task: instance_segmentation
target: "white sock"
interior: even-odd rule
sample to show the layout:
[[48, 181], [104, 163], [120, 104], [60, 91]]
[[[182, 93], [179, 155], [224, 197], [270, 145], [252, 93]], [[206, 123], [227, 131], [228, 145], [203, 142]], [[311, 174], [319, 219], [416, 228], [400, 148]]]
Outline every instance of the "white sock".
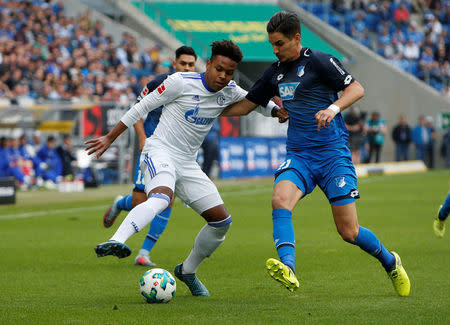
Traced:
[[151, 196], [144, 202], [138, 205], [131, 210], [127, 216], [123, 221], [119, 227], [116, 232], [110, 240], [114, 240], [123, 243], [130, 237], [141, 230], [151, 222], [155, 216], [155, 215], [160, 213], [168, 207], [170, 199], [168, 201], [164, 198], [159, 197]]
[[195, 240], [194, 246], [186, 260], [183, 263], [182, 270], [184, 274], [195, 273], [200, 264], [205, 258], [210, 256], [220, 245], [225, 239], [225, 235], [229, 228], [231, 224], [216, 228], [206, 224], [201, 230], [198, 234]]

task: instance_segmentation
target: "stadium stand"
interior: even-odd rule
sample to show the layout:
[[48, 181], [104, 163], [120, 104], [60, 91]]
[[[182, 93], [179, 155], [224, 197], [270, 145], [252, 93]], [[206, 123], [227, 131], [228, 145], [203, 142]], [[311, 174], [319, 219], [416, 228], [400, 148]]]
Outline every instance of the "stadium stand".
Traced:
[[94, 100], [127, 103], [133, 101], [141, 88], [153, 75], [170, 71], [171, 65], [167, 52], [157, 44], [139, 52], [135, 37], [125, 32], [119, 41], [108, 35], [101, 21], [93, 21], [88, 11], [75, 17], [69, 17], [64, 14], [64, 7], [62, 2], [53, 3], [37, 0], [32, 2], [0, 1], [0, 97], [3, 105], [47, 101], [63, 101], [76, 102]]
[[394, 65], [422, 80], [446, 96], [450, 98], [450, 36], [450, 6], [448, 1], [427, 1], [417, 0], [389, 1], [370, 0], [366, 1], [356, 0], [350, 1], [335, 0], [315, 2], [307, 1], [298, 2], [299, 6], [339, 30], [350, 36], [363, 45], [371, 49]]
[[[14, 115], [15, 110], [18, 116], [24, 115], [24, 108], [43, 103], [48, 107], [75, 105], [79, 103], [113, 103], [125, 106], [134, 101], [143, 86], [156, 74], [170, 72], [171, 68], [171, 58], [168, 51], [158, 43], [143, 38], [116, 23], [117, 27], [110, 28], [109, 23], [85, 7], [84, 11], [73, 11], [66, 8], [67, 3], [62, 1], [0, 1], [0, 104], [3, 118]], [[62, 179], [61, 168], [53, 168], [54, 162], [36, 155], [41, 147], [25, 140], [26, 150], [24, 145], [15, 146], [20, 136], [24, 137], [32, 135], [32, 129], [22, 129], [21, 124], [14, 129], [3, 129], [1, 133], [0, 150], [0, 177], [14, 177], [18, 186], [23, 189], [44, 186], [51, 188]], [[50, 132], [49, 136], [56, 136], [56, 145], [61, 142], [59, 134]], [[59, 112], [54, 112], [54, 116], [64, 116]], [[48, 119], [49, 113], [39, 115]], [[59, 158], [53, 155], [55, 161]]]

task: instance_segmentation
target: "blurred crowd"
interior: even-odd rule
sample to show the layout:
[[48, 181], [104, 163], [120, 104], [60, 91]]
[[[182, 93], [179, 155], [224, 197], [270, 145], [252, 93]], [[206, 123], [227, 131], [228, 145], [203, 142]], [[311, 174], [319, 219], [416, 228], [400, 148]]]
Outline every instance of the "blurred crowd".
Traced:
[[407, 123], [407, 119], [404, 115], [400, 116], [396, 125], [389, 131], [385, 120], [381, 117], [379, 112], [372, 112], [369, 117], [366, 112], [361, 112], [356, 105], [347, 109], [343, 117], [349, 133], [348, 145], [352, 154], [352, 159], [355, 164], [362, 163], [379, 162], [381, 152], [387, 136], [391, 136], [395, 146], [395, 157], [391, 157], [396, 161], [415, 160], [422, 160], [428, 168], [435, 168], [434, 160], [435, 154], [440, 154], [445, 160], [446, 167], [450, 167], [450, 130], [447, 130], [442, 139], [437, 139], [433, 118], [430, 116], [420, 116], [416, 125], [412, 127]]
[[446, 0], [348, 0], [333, 0], [316, 2], [304, 1], [298, 4], [333, 26], [344, 32], [362, 44], [372, 49], [398, 67], [425, 81], [446, 96], [450, 97], [450, 1]]
[[14, 132], [11, 137], [0, 137], [0, 177], [14, 177], [18, 186], [22, 189], [36, 188], [45, 187], [49, 189], [55, 189], [57, 185], [64, 179], [71, 180], [75, 177], [74, 168], [76, 165], [76, 159], [73, 153], [70, 135], [62, 135], [61, 142], [57, 147], [57, 140], [54, 135], [49, 135], [44, 142], [40, 132], [36, 130], [30, 140], [24, 133], [20, 135]]
[[108, 34], [101, 21], [92, 21], [89, 11], [74, 18], [65, 15], [63, 1], [56, 2], [48, 0], [19, 1], [0, 0], [0, 101], [2, 105], [13, 104], [27, 104], [45, 101], [65, 101], [76, 102], [92, 100], [119, 102], [125, 104], [134, 101], [144, 85], [156, 74], [171, 72], [171, 63], [168, 52], [164, 50], [157, 44], [140, 51], [134, 37], [128, 33], [123, 33], [121, 40], [115, 40]]

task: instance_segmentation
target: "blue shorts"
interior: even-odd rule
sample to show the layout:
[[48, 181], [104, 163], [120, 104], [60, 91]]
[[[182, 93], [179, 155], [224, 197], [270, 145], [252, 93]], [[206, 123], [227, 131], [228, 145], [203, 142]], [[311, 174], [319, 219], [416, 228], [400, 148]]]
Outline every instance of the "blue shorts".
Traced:
[[134, 182], [135, 186], [133, 190], [135, 192], [140, 192], [145, 193], [145, 189], [144, 178], [143, 174], [140, 169], [140, 162], [141, 152], [139, 152], [136, 162], [136, 164], [134, 176]]
[[351, 160], [351, 155], [349, 149], [345, 146], [338, 148], [321, 148], [299, 152], [288, 152], [285, 160], [280, 166], [275, 173], [275, 181], [274, 185], [283, 180], [287, 180], [293, 182], [302, 192], [304, 196], [312, 192], [317, 184], [321, 188], [332, 205], [343, 205], [351, 203], [360, 197], [357, 187], [357, 180], [355, 168]]

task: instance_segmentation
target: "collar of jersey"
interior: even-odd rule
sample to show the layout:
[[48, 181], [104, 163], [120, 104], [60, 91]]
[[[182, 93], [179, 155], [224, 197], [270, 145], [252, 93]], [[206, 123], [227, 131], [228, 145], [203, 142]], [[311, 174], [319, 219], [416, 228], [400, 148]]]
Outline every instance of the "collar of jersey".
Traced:
[[298, 58], [300, 58], [304, 57], [304, 53], [309, 50], [311, 53], [311, 50], [310, 49], [306, 47], [302, 47], [302, 49], [300, 53], [300, 57]]
[[209, 87], [206, 82], [204, 76], [205, 72], [204, 72], [200, 74], [202, 82], [205, 88], [209, 91], [215, 93], [216, 91]]

